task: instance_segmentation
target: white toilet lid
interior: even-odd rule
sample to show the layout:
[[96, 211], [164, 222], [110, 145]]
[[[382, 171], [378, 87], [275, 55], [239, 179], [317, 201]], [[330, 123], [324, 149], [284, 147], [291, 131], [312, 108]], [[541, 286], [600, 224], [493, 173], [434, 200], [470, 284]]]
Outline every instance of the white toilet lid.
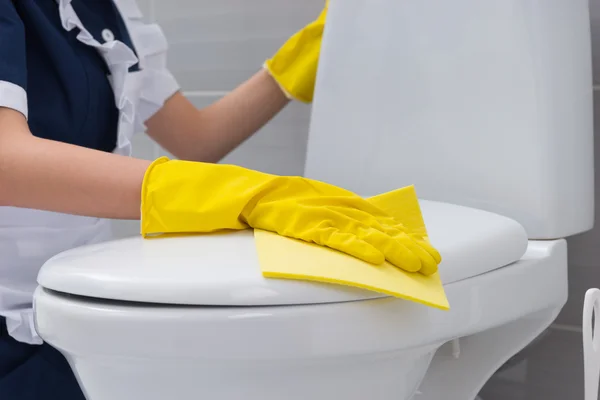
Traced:
[[[44, 265], [38, 277], [39, 284], [48, 289], [69, 294], [104, 299], [162, 304], [221, 306], [255, 306], [315, 304], [362, 300], [385, 297], [378, 293], [342, 286], [290, 280], [268, 279], [261, 275], [252, 230], [231, 233], [147, 240], [137, 237], [78, 248], [58, 255]], [[509, 264], [521, 258], [527, 247], [527, 234], [516, 221], [488, 212], [439, 202], [421, 201], [421, 207], [432, 242], [443, 256], [440, 272], [443, 282], [447, 284], [478, 275]]]

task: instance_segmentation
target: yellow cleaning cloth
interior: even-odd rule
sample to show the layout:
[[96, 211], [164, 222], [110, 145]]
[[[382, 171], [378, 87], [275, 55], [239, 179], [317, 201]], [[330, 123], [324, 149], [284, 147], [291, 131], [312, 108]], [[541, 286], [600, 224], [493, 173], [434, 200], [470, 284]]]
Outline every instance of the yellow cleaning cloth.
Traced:
[[[370, 290], [445, 310], [449, 310], [449, 304], [438, 272], [430, 276], [407, 272], [387, 262], [381, 265], [374, 265], [329, 248], [281, 236], [271, 232], [256, 229], [254, 233], [262, 275], [271, 278], [304, 280], [346, 285]], [[412, 232], [428, 237], [414, 187], [410, 186], [370, 198], [369, 201], [381, 208], [402, 222]]]

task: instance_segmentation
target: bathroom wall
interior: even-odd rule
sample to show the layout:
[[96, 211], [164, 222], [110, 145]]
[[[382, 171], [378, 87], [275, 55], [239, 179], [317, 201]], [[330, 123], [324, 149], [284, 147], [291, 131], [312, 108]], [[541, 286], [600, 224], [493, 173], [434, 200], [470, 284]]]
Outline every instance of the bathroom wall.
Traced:
[[[169, 64], [190, 100], [199, 106], [210, 104], [252, 75], [289, 35], [318, 14], [325, 0], [137, 0], [147, 18], [160, 23], [170, 42]], [[542, 400], [583, 399], [583, 385], [581, 343], [581, 303], [585, 290], [590, 287], [600, 287], [600, 226], [592, 231], [569, 240], [570, 258], [570, 300], [550, 331], [522, 355], [524, 359], [492, 379], [480, 394], [484, 400]], [[301, 174], [303, 169], [310, 108], [299, 104], [292, 104], [257, 135], [248, 141], [224, 161], [268, 172], [283, 174]], [[600, 0], [591, 0], [594, 47], [596, 115], [600, 118]], [[143, 135], [136, 137], [135, 155], [145, 158], [152, 158], [164, 153]], [[138, 224], [133, 222], [117, 222], [114, 227], [118, 236], [135, 235], [138, 231]], [[596, 145], [596, 158], [600, 160], [600, 138]], [[596, 199], [600, 205], [600, 192]], [[596, 178], [600, 184], [600, 172]]]

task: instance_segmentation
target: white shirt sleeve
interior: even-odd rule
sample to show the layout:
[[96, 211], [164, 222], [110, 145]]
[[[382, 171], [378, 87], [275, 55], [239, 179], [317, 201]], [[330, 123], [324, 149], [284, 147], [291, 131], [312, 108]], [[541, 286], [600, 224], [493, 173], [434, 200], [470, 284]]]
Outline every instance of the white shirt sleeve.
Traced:
[[26, 88], [27, 82], [26, 47], [25, 46], [25, 30], [24, 25], [14, 6], [13, 2], [0, 0], [0, 107], [10, 108], [20, 112], [27, 117], [28, 113]]
[[18, 85], [7, 81], [0, 81], [0, 107], [10, 108], [20, 112], [27, 118], [28, 116], [28, 108], [27, 95], [25, 89]]

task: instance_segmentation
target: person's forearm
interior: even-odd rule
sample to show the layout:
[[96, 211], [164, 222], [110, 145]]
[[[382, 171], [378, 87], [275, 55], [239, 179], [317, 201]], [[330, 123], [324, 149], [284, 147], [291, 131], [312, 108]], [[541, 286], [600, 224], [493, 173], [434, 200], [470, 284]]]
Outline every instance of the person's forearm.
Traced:
[[196, 161], [217, 162], [256, 132], [268, 122], [290, 102], [273, 78], [266, 71], [262, 70], [247, 81], [215, 103], [198, 111], [181, 93], [172, 97], [158, 113], [147, 122], [148, 132], [156, 141], [178, 158]]
[[265, 70], [261, 70], [246, 82], [212, 105], [201, 111], [199, 123], [207, 127], [208, 142], [215, 144], [214, 155], [220, 159], [237, 147], [266, 124], [290, 102], [276, 82]]
[[0, 194], [0, 206], [11, 206], [38, 209], [80, 215], [109, 218], [128, 219], [138, 219], [140, 215], [141, 188], [144, 174], [149, 165], [148, 161], [115, 155], [34, 137], [28, 132], [14, 132], [14, 130], [24, 130], [23, 123], [13, 123], [0, 115]]

